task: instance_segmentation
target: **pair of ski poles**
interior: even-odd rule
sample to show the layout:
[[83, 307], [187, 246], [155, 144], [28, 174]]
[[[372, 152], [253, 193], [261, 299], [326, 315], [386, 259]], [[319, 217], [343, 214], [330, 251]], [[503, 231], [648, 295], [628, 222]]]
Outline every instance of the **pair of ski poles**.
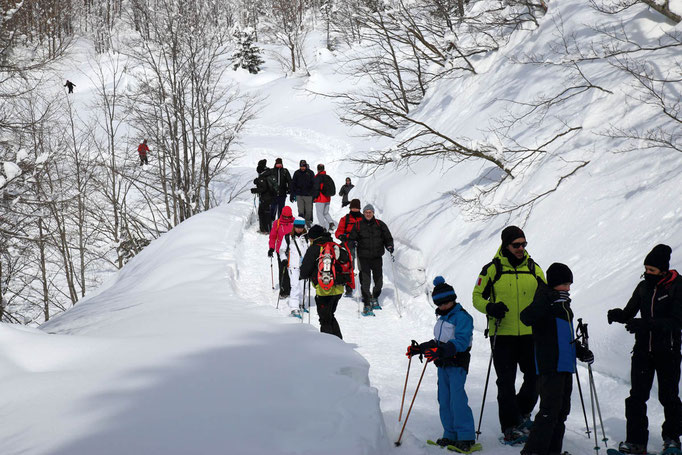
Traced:
[[[407, 414], [397, 441], [394, 443], [396, 447], [400, 446], [402, 437], [405, 429], [418, 392], [427, 366], [430, 361], [427, 359], [422, 370], [419, 380], [416, 387], [414, 395], [409, 406]], [[411, 364], [412, 356], [409, 356], [408, 365], [406, 375], [399, 416], [398, 421], [399, 423], [401, 421], [409, 376]], [[419, 346], [415, 340], [412, 340], [411, 345], [415, 347]], [[420, 361], [423, 361], [423, 355], [419, 354]]]

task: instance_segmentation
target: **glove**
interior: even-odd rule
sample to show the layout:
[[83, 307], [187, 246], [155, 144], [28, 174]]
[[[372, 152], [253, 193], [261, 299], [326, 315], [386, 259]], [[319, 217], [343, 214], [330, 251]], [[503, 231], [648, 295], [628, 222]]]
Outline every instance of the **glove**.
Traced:
[[486, 307], [486, 313], [491, 317], [497, 319], [501, 319], [505, 317], [505, 315], [509, 310], [507, 306], [502, 302], [489, 302]]
[[406, 355], [409, 359], [410, 358], [415, 355], [422, 355], [423, 353], [419, 345], [415, 340], [412, 340], [412, 344], [407, 347], [407, 351]]
[[290, 194], [290, 202], [292, 202], [292, 203], [296, 201], [296, 196], [292, 194], [291, 196]]
[[649, 329], [648, 321], [646, 321], [640, 318], [634, 318], [626, 322], [625, 327], [627, 331], [634, 334], [638, 332], [645, 331]]
[[338, 237], [341, 242], [346, 242], [347, 240], [347, 235], [345, 234], [343, 234]]
[[576, 355], [579, 360], [586, 363], [590, 365], [594, 362], [594, 356], [592, 352], [588, 349], [583, 346], [578, 344], [576, 347]]
[[389, 252], [391, 254], [395, 253], [394, 252], [394, 247], [395, 246], [391, 245], [386, 248]]
[[626, 322], [624, 313], [623, 309], [617, 308], [613, 309], [612, 309], [607, 312], [607, 319], [609, 324], [612, 324], [613, 322], [624, 323]]
[[433, 348], [429, 348], [424, 351], [424, 356], [426, 357], [427, 361], [433, 361], [437, 360], [440, 356], [439, 354], [440, 348], [436, 347], [431, 347]]
[[268, 257], [272, 257], [274, 252], [274, 249], [273, 248], [269, 248], [268, 253]]

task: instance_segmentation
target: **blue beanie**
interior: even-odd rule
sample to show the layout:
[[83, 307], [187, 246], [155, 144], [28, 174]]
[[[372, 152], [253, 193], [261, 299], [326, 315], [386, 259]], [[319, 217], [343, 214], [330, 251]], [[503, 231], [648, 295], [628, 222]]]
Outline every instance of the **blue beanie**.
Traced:
[[456, 301], [457, 296], [454, 290], [450, 285], [446, 283], [444, 278], [442, 276], [438, 276], [433, 279], [434, 288], [432, 294], [432, 298], [436, 306], [447, 303]]
[[296, 227], [305, 227], [305, 219], [301, 217], [297, 217], [294, 221], [293, 226]]

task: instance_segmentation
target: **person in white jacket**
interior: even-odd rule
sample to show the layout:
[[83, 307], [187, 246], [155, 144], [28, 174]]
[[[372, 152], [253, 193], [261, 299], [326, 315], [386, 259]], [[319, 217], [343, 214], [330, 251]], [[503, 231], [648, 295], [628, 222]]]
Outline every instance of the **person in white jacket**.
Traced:
[[305, 308], [304, 303], [304, 290], [305, 280], [299, 280], [300, 270], [300, 265], [309, 245], [304, 218], [298, 216], [294, 221], [292, 231], [285, 235], [283, 243], [284, 248], [280, 248], [280, 258], [287, 261], [287, 268], [290, 279], [291, 289], [288, 300], [289, 307], [291, 311], [290, 316], [295, 317], [302, 318], [302, 310]]

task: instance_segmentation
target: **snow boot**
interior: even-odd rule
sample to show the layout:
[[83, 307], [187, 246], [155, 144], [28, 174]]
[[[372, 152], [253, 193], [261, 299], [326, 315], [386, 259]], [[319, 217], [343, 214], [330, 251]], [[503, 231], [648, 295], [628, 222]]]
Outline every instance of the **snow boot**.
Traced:
[[365, 305], [363, 308], [362, 315], [365, 316], [375, 316], [374, 312], [372, 311], [372, 307], [368, 305]]
[[679, 439], [665, 438], [663, 444], [663, 449], [660, 455], [673, 455], [682, 454], [682, 450], [681, 448]]
[[512, 427], [505, 430], [501, 442], [506, 445], [510, 445], [514, 446], [524, 444], [527, 440], [529, 436], [517, 427]]
[[627, 442], [620, 442], [617, 450], [623, 454], [629, 454], [646, 455], [648, 452], [645, 444], [638, 444], [632, 443], [625, 441]]
[[519, 429], [525, 433], [525, 434], [529, 434], [533, 424], [533, 422], [531, 419], [531, 414], [524, 414], [521, 418], [521, 423], [516, 427]]
[[302, 319], [302, 316], [300, 310], [292, 310], [290, 314], [291, 317], [293, 317], [297, 318]]
[[383, 308], [378, 304], [378, 299], [374, 297], [373, 297], [371, 298], [370, 299], [370, 303], [372, 310], [376, 310], [374, 309], [380, 310]]
[[472, 440], [463, 440], [459, 441], [455, 441], [454, 443], [447, 445], [448, 450], [460, 453], [469, 454], [475, 451], [482, 450], [482, 446], [474, 441]]

